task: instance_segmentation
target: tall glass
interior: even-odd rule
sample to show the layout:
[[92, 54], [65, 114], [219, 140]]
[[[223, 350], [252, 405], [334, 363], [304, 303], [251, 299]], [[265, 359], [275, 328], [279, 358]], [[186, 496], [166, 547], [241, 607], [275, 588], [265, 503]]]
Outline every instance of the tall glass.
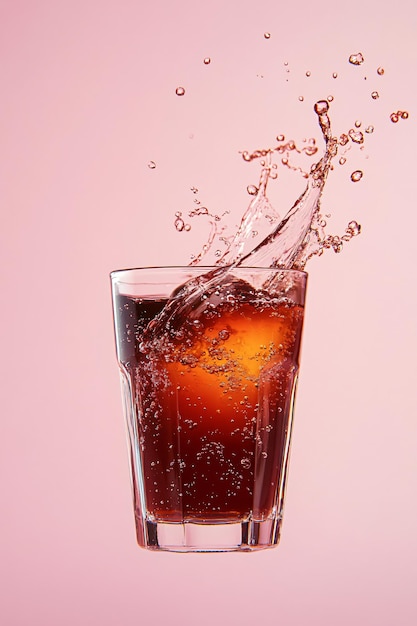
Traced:
[[135, 518], [139, 545], [150, 549], [186, 552], [205, 551], [251, 551], [274, 546], [279, 542], [287, 472], [295, 391], [297, 382], [307, 274], [301, 271], [264, 268], [155, 267], [116, 271], [111, 274], [117, 356], [120, 369], [125, 417], [128, 429]]

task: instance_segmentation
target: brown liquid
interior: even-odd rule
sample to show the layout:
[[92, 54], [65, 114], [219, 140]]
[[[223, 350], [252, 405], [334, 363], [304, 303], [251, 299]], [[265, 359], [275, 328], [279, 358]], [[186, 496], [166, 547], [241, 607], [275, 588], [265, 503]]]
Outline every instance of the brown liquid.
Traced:
[[293, 390], [296, 381], [303, 309], [289, 302], [270, 299], [267, 294], [246, 289], [243, 282], [239, 299], [232, 302], [220, 301], [215, 309], [209, 306], [194, 321], [190, 316], [184, 317], [178, 331], [165, 332], [159, 339], [147, 343], [145, 330], [149, 323], [162, 309], [166, 301], [139, 300], [126, 296], [117, 296], [117, 319], [120, 349], [119, 357], [132, 382], [145, 487], [145, 506], [149, 517], [166, 521], [242, 519], [252, 513], [254, 519], [265, 519], [273, 510], [278, 497], [277, 491], [286, 455]]

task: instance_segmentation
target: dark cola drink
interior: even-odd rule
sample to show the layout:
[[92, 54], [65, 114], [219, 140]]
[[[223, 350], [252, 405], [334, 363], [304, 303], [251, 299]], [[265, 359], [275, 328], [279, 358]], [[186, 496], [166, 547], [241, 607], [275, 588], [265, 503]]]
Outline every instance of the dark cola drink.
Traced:
[[[132, 399], [131, 416], [133, 430], [132, 461], [139, 542], [151, 543], [150, 528], [170, 524], [246, 524], [267, 522], [269, 530], [280, 520], [288, 452], [292, 411], [297, 377], [304, 302], [293, 300], [290, 290], [254, 288], [242, 279], [228, 280], [228, 284], [216, 281], [214, 285], [201, 289], [197, 307], [194, 284], [192, 308], [176, 308], [174, 316], [166, 316], [168, 300], [117, 294], [115, 304], [119, 362]], [[292, 272], [305, 278], [302, 272]], [[184, 302], [184, 293], [178, 296]]]

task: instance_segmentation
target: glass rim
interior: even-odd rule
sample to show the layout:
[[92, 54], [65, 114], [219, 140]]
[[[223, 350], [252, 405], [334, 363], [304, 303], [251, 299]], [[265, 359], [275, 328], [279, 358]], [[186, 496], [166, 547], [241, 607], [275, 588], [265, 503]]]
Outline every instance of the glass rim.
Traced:
[[215, 265], [164, 265], [160, 266], [144, 266], [114, 270], [110, 272], [110, 277], [113, 281], [123, 274], [136, 272], [141, 270], [145, 271], [150, 270], [168, 270], [191, 271], [200, 271], [224, 268], [225, 269], [229, 268], [240, 271], [248, 271], [255, 270], [283, 272], [289, 274], [291, 273], [308, 276], [307, 272], [303, 270], [290, 268], [282, 268], [265, 266]]

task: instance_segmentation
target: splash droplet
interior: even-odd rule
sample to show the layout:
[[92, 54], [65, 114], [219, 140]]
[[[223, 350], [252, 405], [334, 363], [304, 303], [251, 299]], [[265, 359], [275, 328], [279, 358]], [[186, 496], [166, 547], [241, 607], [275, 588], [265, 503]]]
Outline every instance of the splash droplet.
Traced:
[[185, 93], [185, 89], [182, 87], [177, 87], [175, 93], [179, 96], [183, 96]]
[[256, 195], [258, 191], [258, 188], [254, 185], [250, 185], [247, 187], [247, 191], [249, 195]]
[[281, 134], [277, 136], [276, 139], [279, 142], [283, 142], [285, 140], [285, 136], [282, 134]]
[[148, 168], [151, 169], [155, 169], [156, 167], [156, 163], [152, 160], [148, 162]]
[[377, 91], [373, 91], [371, 94], [372, 99], [376, 100], [377, 99], [379, 98], [379, 93]]
[[360, 120], [356, 120], [355, 122], [355, 126], [356, 128], [360, 128], [362, 123], [361, 122]]
[[399, 121], [399, 117], [396, 113], [392, 113], [390, 116], [390, 120], [394, 123], [397, 123]]
[[338, 76], [337, 72], [333, 72], [332, 76], [335, 80]]
[[351, 174], [351, 178], [350, 176], [352, 182], [357, 182], [361, 180], [363, 176], [363, 172], [360, 170], [356, 170]]
[[348, 225], [348, 229], [350, 230], [352, 235], [354, 236], [358, 235], [361, 231], [361, 225], [359, 224], [355, 221], [351, 221]]
[[360, 131], [355, 131], [354, 129], [350, 129], [349, 132], [349, 136], [351, 140], [355, 143], [362, 144], [364, 141], [364, 137], [362, 132]]
[[265, 32], [264, 34], [264, 38], [266, 39], [270, 39], [271, 36], [269, 32]]
[[329, 108], [328, 100], [322, 100], [317, 102], [316, 102], [314, 106], [314, 109], [317, 115], [322, 115], [328, 112]]
[[207, 65], [211, 63], [211, 58], [209, 57], [204, 58], [204, 61], [203, 61], [205, 65]]
[[378, 75], [384, 75], [385, 71], [383, 67], [378, 67], [377, 72]]
[[364, 58], [361, 52], [360, 53], [354, 54], [350, 55], [349, 59], [349, 63], [353, 64], [354, 65], [360, 65], [364, 62]]
[[409, 115], [410, 114], [406, 111], [403, 111], [401, 114], [401, 118], [404, 119], [408, 119]]
[[333, 95], [329, 95], [327, 98], [328, 103], [329, 102], [332, 102], [334, 99]]
[[311, 75], [311, 71], [306, 71], [306, 77], [310, 77]]
[[299, 96], [298, 99], [301, 103], [302, 102], [304, 101], [304, 97], [303, 96]]
[[349, 141], [349, 137], [345, 134], [343, 133], [339, 138], [339, 143], [341, 146], [345, 146], [348, 142]]
[[344, 165], [346, 162], [346, 158], [344, 157], [340, 157], [339, 162], [340, 165]]
[[371, 125], [370, 125], [366, 127], [365, 130], [366, 133], [370, 134], [374, 132], [374, 127]]

